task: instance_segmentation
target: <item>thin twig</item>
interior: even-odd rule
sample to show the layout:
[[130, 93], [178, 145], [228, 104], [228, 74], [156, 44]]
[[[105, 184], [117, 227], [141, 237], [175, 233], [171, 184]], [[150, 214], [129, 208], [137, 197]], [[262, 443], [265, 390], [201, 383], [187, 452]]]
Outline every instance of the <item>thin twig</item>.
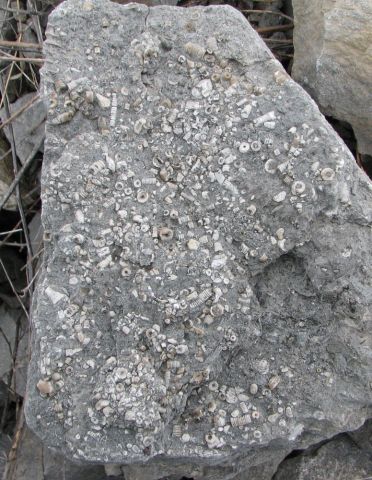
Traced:
[[27, 317], [29, 320], [29, 315], [18, 293], [15, 288], [13, 283], [9, 275], [1, 258], [0, 259], [0, 264], [10, 285], [12, 289], [12, 290], [21, 306]]
[[[38, 183], [36, 186], [23, 195], [24, 200], [31, 199], [34, 197], [34, 193], [37, 192], [39, 193], [40, 191], [40, 186]], [[26, 213], [36, 213], [37, 209], [36, 211], [30, 210]]]
[[360, 168], [363, 168], [361, 157], [361, 155], [359, 151], [357, 149], [356, 153], [356, 157], [355, 155], [357, 164]]
[[[10, 401], [10, 392], [11, 391], [7, 390], [4, 406], [2, 412], [2, 414], [0, 424], [0, 432], [3, 432], [7, 418], [8, 413], [8, 409]], [[11, 368], [8, 373], [7, 377], [6, 384], [9, 385], [12, 383], [13, 372], [13, 368]]]
[[[0, 44], [0, 55], [8, 56], [7, 57], [8, 59], [10, 54], [6, 51], [8, 50], [13, 51], [13, 50], [17, 50], [16, 48], [5, 46], [1, 46]], [[21, 50], [19, 48], [19, 52], [21, 53], [26, 53], [30, 55], [40, 53], [37, 49], [33, 48], [25, 48]], [[18, 57], [21, 58], [23, 57]]]
[[27, 247], [28, 246], [24, 243], [10, 242], [5, 242], [1, 244], [5, 246], [19, 247], [21, 249], [25, 247]]
[[[43, 246], [33, 257], [32, 259], [26, 261], [30, 262], [28, 261], [33, 261], [39, 256], [43, 253], [44, 249]], [[26, 264], [24, 265], [20, 268], [20, 271], [22, 271], [26, 268]], [[41, 246], [41, 244], [43, 242], [39, 242]]]
[[12, 41], [0, 40], [0, 47], [16, 49], [17, 50], [27, 48], [25, 49], [31, 48], [37, 50], [42, 50], [43, 46], [37, 43], [32, 43], [20, 42]]
[[22, 107], [18, 110], [16, 112], [0, 125], [0, 131], [8, 124], [10, 123], [16, 118], [29, 108], [40, 98], [39, 94], [36, 94], [35, 96]]
[[[39, 203], [40, 199], [41, 198], [37, 198], [28, 208], [27, 206], [27, 214], [32, 213], [36, 213], [36, 211], [31, 210]], [[0, 241], [0, 248], [8, 241], [12, 234], [13, 233], [9, 233], [6, 237], [6, 238]], [[21, 225], [21, 220], [19, 220], [14, 227], [14, 230], [19, 228]]]
[[268, 14], [277, 15], [287, 19], [292, 22], [293, 22], [293, 18], [279, 11], [264, 10], [254, 9], [248, 9], [246, 10], [241, 10], [242, 13], [249, 13]]
[[31, 153], [24, 163], [9, 187], [5, 195], [0, 202], [0, 212], [12, 194], [14, 190], [18, 185], [26, 171], [31, 164], [34, 159], [44, 140], [44, 136], [39, 143], [34, 147]]
[[44, 63], [44, 59], [36, 58], [18, 57], [12, 56], [6, 57], [8, 56], [0, 56], [0, 60], [15, 62], [22, 62], [31, 63], [42, 64]]
[[0, 232], [0, 236], [3, 235], [8, 235], [9, 233], [11, 234], [15, 233], [20, 232], [23, 230], [21, 229], [15, 229], [17, 230], [13, 230], [4, 232]]
[[29, 284], [22, 290], [22, 294], [21, 295], [22, 297], [25, 296], [30, 289], [33, 285], [37, 277], [41, 270], [41, 268], [39, 268], [36, 272], [33, 278]]
[[10, 342], [1, 328], [0, 330], [8, 346], [10, 354], [11, 360], [11, 368], [8, 373], [7, 382], [7, 392], [4, 406], [0, 423], [0, 433], [4, 430], [6, 420], [7, 420], [8, 411], [10, 400], [10, 395], [15, 393], [12, 387], [12, 382], [16, 387], [16, 361], [18, 352], [20, 337], [21, 316], [19, 314], [15, 320], [16, 326], [13, 349]]
[[[13, 62], [10, 66], [9, 70], [7, 74], [6, 79], [4, 90], [5, 92], [8, 90], [8, 86], [10, 81], [12, 77], [12, 73], [15, 63]], [[4, 107], [3, 106], [3, 102], [5, 101], [4, 97], [2, 97], [0, 105], [0, 108]]]
[[291, 45], [293, 44], [293, 40], [291, 39], [279, 39], [263, 38], [263, 40], [267, 43], [276, 44]]
[[11, 153], [11, 149], [8, 149], [0, 158], [0, 162], [4, 159]]
[[8, 8], [0, 6], [0, 11], [5, 11], [11, 13], [21, 14], [30, 15], [37, 15], [41, 16], [45, 13], [41, 12], [33, 11], [18, 9], [16, 9]]
[[[42, 31], [41, 30], [40, 20], [38, 15], [31, 14], [31, 16], [34, 26], [39, 44], [42, 45], [43, 43]], [[37, 11], [37, 8], [34, 2], [34, 0], [27, 0], [27, 4], [30, 8], [30, 10]]]
[[[27, 246], [28, 258], [32, 258], [33, 254], [31, 241], [29, 236], [28, 227], [22, 203], [21, 194], [19, 184], [18, 182], [15, 187], [15, 190], [18, 208], [22, 223], [22, 227], [24, 232], [25, 239]], [[13, 128], [13, 124], [9, 124], [10, 144], [11, 144], [13, 164], [14, 178], [17, 178], [18, 172], [18, 167], [16, 151], [16, 147]], [[9, 119], [10, 115], [9, 100], [8, 102], [7, 93], [4, 89], [3, 83], [0, 77], [0, 88], [2, 95], [5, 99], [4, 104], [6, 117]], [[27, 270], [27, 277], [29, 283], [33, 277], [33, 269], [32, 264], [29, 264]], [[32, 301], [32, 292], [30, 292], [30, 301]]]
[[267, 27], [260, 27], [255, 29], [257, 33], [269, 33], [279, 31], [284, 31], [288, 30], [293, 29], [294, 25], [293, 23], [289, 23], [291, 24], [273, 26]]
[[[21, 67], [18, 63], [13, 62], [12, 65], [14, 65], [19, 71], [21, 76], [25, 77], [28, 82], [36, 89], [34, 90], [38, 90], [38, 83], [32, 80]], [[31, 63], [29, 66], [33, 76], [34, 76], [33, 66]]]
[[5, 342], [7, 342], [5, 343], [7, 344], [11, 357], [13, 353], [12, 348], [10, 342], [2, 328], [0, 326], [0, 332], [3, 337]]
[[16, 462], [18, 451], [21, 447], [20, 447], [25, 434], [24, 423], [24, 411], [22, 407], [21, 409], [18, 418], [12, 445], [10, 451], [8, 455], [8, 460], [5, 467], [4, 477], [3, 475], [4, 480], [15, 480], [17, 462]]

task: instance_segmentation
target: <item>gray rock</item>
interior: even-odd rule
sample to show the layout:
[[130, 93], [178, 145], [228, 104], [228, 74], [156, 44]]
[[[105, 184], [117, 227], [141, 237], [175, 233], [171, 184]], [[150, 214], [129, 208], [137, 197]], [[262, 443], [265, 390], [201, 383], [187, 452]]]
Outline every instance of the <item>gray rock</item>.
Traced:
[[8, 0], [0, 0], [0, 39], [11, 39], [8, 37], [12, 36], [13, 30], [15, 23], [14, 19], [12, 19], [11, 12], [8, 11], [9, 7], [9, 3]]
[[[4, 304], [0, 304], [0, 380], [11, 387], [12, 391], [16, 391], [19, 395], [24, 396], [26, 387], [26, 382], [28, 363], [28, 326], [22, 309], [10, 309]], [[9, 372], [12, 372], [10, 385], [8, 381], [9, 377]], [[17, 349], [17, 353], [15, 355], [15, 349]]]
[[[42, 99], [38, 99], [22, 113], [12, 121], [17, 156], [23, 164], [36, 148], [36, 151], [42, 148], [43, 141], [45, 134], [45, 129], [46, 107]], [[11, 114], [18, 112], [30, 102], [36, 93], [28, 93], [17, 99], [14, 103], [10, 104], [10, 108]], [[10, 130], [8, 126], [4, 126], [4, 132], [8, 139], [10, 139]], [[6, 121], [5, 109], [0, 110], [0, 117], [2, 121]]]
[[[5, 139], [0, 137], [0, 201], [1, 203], [8, 193], [9, 188], [14, 180], [14, 174], [13, 161], [11, 151], [11, 147]], [[33, 166], [27, 169], [19, 184], [22, 202], [23, 206], [26, 207], [35, 201], [36, 197], [35, 186], [36, 181], [35, 181], [37, 162], [35, 161]], [[17, 211], [18, 209], [16, 194], [13, 192], [3, 207], [6, 210]], [[4, 227], [2, 231], [6, 230]]]
[[[5, 197], [11, 184], [14, 177], [13, 169], [12, 164], [12, 157], [11, 153], [10, 148], [6, 140], [0, 137], [0, 156], [1, 160], [0, 167], [0, 200]], [[8, 201], [5, 203], [4, 208], [7, 210], [17, 210], [17, 202], [15, 194], [12, 194]]]
[[43, 247], [43, 228], [41, 222], [41, 213], [37, 212], [29, 223], [28, 225], [30, 238], [32, 249], [35, 255], [38, 254], [38, 259], [40, 263], [42, 256], [40, 253]]
[[355, 444], [349, 435], [345, 434], [341, 434], [328, 442], [319, 446], [318, 448], [311, 448], [309, 452], [305, 452], [293, 458], [285, 460], [281, 465], [273, 479], [274, 480], [359, 480], [371, 478], [372, 472], [372, 455], [371, 450], [362, 450]]
[[42, 181], [43, 223], [46, 238], [44, 264], [33, 306], [33, 339], [26, 408], [28, 424], [47, 444], [64, 452], [68, 457], [88, 462], [122, 464], [127, 478], [160, 478], [167, 475], [226, 480], [279, 462], [293, 449], [302, 448], [343, 431], [358, 428], [370, 413], [371, 389], [368, 265], [372, 259], [369, 208], [371, 192], [367, 177], [357, 169], [353, 157], [303, 89], [291, 80], [241, 14], [228, 6], [182, 9], [169, 7], [121, 6], [100, 0], [63, 2], [50, 17], [45, 45], [46, 63], [42, 70], [43, 86], [50, 103]]
[[105, 468], [101, 465], [83, 465], [75, 464], [66, 459], [61, 455], [53, 452], [42, 444], [37, 436], [25, 425], [18, 432], [18, 437], [17, 448], [10, 457], [6, 466], [4, 480], [106, 480]]
[[[19, 300], [15, 297], [14, 292], [9, 281], [9, 278], [14, 288], [19, 292], [26, 287], [26, 277], [25, 272], [21, 269], [24, 265], [24, 260], [16, 249], [5, 245], [0, 247], [0, 257], [2, 265], [0, 263], [0, 297], [10, 308], [19, 308]], [[2, 239], [6, 238], [2, 235]]]
[[[154, 6], [165, 5], [176, 6], [178, 2], [178, 0], [139, 0], [141, 1], [135, 3], [138, 3], [143, 4], [151, 7]], [[124, 5], [132, 2], [129, 0], [116, 0], [116, 4], [117, 3]]]
[[359, 448], [360, 449], [371, 454], [372, 450], [372, 419], [369, 419], [361, 428], [353, 432], [348, 432], [348, 435]]
[[294, 39], [295, 54], [292, 73], [294, 78], [307, 90], [316, 101], [324, 113], [351, 124], [358, 142], [358, 148], [361, 153], [372, 155], [372, 57], [371, 53], [372, 35], [372, 1], [362, 0], [358, 2], [351, 0], [293, 0], [294, 16], [295, 20]]
[[3, 478], [4, 473], [5, 469], [7, 455], [11, 445], [11, 440], [9, 436], [2, 433], [0, 433], [0, 478]]

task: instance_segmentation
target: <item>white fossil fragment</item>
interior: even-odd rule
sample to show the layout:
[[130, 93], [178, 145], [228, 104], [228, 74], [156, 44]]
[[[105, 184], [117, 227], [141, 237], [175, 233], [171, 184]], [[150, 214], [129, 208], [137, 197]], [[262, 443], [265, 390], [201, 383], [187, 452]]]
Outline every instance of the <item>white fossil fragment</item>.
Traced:
[[258, 126], [268, 121], [275, 120], [276, 118], [274, 110], [269, 112], [253, 120], [254, 125]]
[[45, 292], [48, 297], [53, 304], [54, 305], [61, 301], [62, 300], [64, 300], [68, 298], [66, 294], [59, 292], [53, 289], [49, 286], [45, 289]]
[[286, 197], [286, 192], [284, 191], [282, 191], [277, 194], [273, 196], [273, 200], [278, 203], [280, 203], [284, 201]]
[[75, 212], [75, 216], [76, 220], [80, 223], [84, 223], [85, 219], [84, 213], [80, 209]]
[[213, 85], [210, 79], [203, 79], [197, 84], [197, 88], [200, 89], [202, 97], [209, 97], [211, 94], [213, 90]]
[[108, 109], [110, 107], [111, 103], [110, 99], [98, 93], [96, 93], [96, 98], [98, 103], [100, 107], [104, 109]]

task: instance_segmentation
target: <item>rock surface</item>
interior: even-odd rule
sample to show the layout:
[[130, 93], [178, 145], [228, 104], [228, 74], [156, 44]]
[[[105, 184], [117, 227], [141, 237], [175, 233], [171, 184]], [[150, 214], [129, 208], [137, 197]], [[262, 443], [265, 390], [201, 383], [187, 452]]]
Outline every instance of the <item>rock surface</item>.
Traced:
[[[36, 93], [29, 93], [17, 99], [14, 103], [10, 104], [10, 111], [12, 115], [25, 108], [23, 112], [12, 121], [14, 135], [17, 155], [23, 165], [31, 154], [35, 155], [38, 151], [42, 149], [45, 133], [46, 106], [42, 99], [38, 99], [28, 107], [26, 107], [33, 99]], [[4, 132], [9, 141], [11, 137], [10, 129], [5, 125]], [[6, 120], [5, 109], [0, 110], [0, 117], [2, 121]]]
[[18, 433], [18, 440], [16, 450], [11, 452], [8, 463], [5, 470], [5, 475], [3, 480], [100, 480], [107, 480], [104, 467], [99, 465], [81, 465], [73, 463], [59, 454], [53, 452], [42, 444], [39, 438], [29, 429], [25, 424]]
[[[295, 457], [284, 461], [281, 465], [273, 480], [360, 480], [371, 478], [372, 473], [371, 428], [371, 423], [367, 422], [366, 426], [362, 427], [360, 431], [355, 432], [352, 436], [348, 434], [342, 434], [337, 436], [326, 443], [309, 449], [309, 450]], [[368, 448], [364, 448], [355, 441], [353, 437], [363, 436], [367, 433], [370, 437]]]
[[358, 170], [351, 155], [304, 90], [291, 80], [241, 14], [227, 6], [185, 9], [136, 5], [122, 6], [100, 0], [63, 2], [50, 17], [45, 46], [46, 62], [42, 71], [44, 92], [50, 101], [42, 184], [45, 260], [33, 308], [33, 340], [26, 409], [28, 423], [47, 445], [64, 452], [68, 457], [92, 462], [123, 464], [127, 478], [160, 478], [168, 475], [227, 480], [242, 473], [264, 469], [267, 473], [293, 449], [302, 448], [343, 431], [358, 428], [371, 411], [371, 383], [368, 266], [372, 258], [369, 207], [371, 192], [367, 177]]
[[10, 448], [11, 444], [11, 440], [10, 436], [0, 433], [0, 478], [4, 479], [3, 478], [3, 477], [5, 470], [7, 454]]
[[324, 113], [351, 124], [358, 142], [358, 148], [361, 153], [372, 155], [372, 2], [368, 0], [314, 0], [310, 2], [306, 0], [293, 0], [294, 17], [295, 21], [294, 36], [295, 54], [292, 75], [314, 98]]
[[[0, 380], [9, 386], [13, 392], [17, 392], [19, 395], [24, 396], [26, 388], [26, 383], [28, 360], [29, 356], [27, 347], [28, 343], [28, 332], [27, 323], [22, 309], [9, 309], [4, 302], [0, 307]], [[11, 378], [11, 384], [9, 384], [9, 378]], [[9, 376], [10, 371], [12, 371], [12, 375]]]
[[[1, 160], [0, 175], [0, 199], [4, 198], [14, 178], [11, 150], [6, 140], [0, 137], [0, 156]], [[17, 202], [15, 194], [12, 194], [8, 201], [5, 203], [4, 208], [8, 210], [17, 210]]]

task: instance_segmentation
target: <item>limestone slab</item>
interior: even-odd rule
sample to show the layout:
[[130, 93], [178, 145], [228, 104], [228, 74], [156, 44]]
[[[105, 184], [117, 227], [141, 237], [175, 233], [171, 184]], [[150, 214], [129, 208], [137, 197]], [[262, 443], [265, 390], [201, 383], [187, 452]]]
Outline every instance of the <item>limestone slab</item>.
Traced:
[[367, 177], [358, 170], [350, 153], [304, 90], [291, 80], [241, 14], [228, 6], [184, 9], [166, 6], [118, 5], [101, 0], [63, 2], [50, 17], [45, 45], [46, 63], [42, 70], [43, 91], [49, 101], [42, 183], [45, 259], [33, 308], [33, 343], [26, 409], [28, 424], [48, 445], [79, 461], [120, 464], [130, 478], [160, 478], [168, 475], [225, 480], [268, 463], [267, 471], [295, 448], [301, 448], [339, 432], [359, 427], [367, 416], [371, 401], [369, 268], [372, 247], [368, 201], [372, 195]]

